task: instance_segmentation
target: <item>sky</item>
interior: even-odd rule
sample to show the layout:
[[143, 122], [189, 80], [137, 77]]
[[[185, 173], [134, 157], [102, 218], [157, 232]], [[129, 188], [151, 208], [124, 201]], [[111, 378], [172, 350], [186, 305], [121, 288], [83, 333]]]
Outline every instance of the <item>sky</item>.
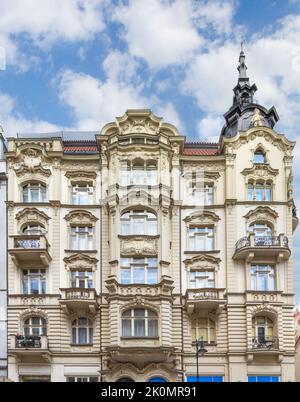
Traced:
[[[224, 121], [223, 115], [232, 104], [232, 89], [237, 83], [237, 67], [241, 41], [245, 41], [246, 60], [251, 81], [257, 85], [256, 101], [268, 108], [275, 105], [281, 119], [275, 129], [292, 140], [297, 140], [294, 163], [295, 199], [300, 214], [300, 0], [91, 0], [0, 0], [0, 122], [8, 138], [17, 132], [36, 133], [66, 130], [100, 130], [103, 125], [124, 114], [125, 110], [132, 108], [151, 108], [153, 112], [176, 126], [190, 140], [217, 141]], [[295, 233], [295, 282], [296, 300], [300, 305], [300, 227]]]

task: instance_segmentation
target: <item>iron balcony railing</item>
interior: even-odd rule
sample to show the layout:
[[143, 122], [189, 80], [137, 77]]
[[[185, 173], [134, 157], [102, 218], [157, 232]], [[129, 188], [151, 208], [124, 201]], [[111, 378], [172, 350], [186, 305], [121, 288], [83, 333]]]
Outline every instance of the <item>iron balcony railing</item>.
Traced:
[[259, 337], [253, 337], [252, 340], [252, 349], [259, 350], [278, 350], [279, 348], [279, 342], [277, 337], [271, 337], [269, 336], [263, 337], [257, 336]]
[[236, 250], [239, 250], [245, 247], [270, 247], [274, 246], [281, 247], [288, 247], [288, 238], [285, 236], [261, 236], [249, 235], [251, 236], [241, 238], [236, 244]]
[[28, 336], [20, 335], [16, 335], [15, 342], [17, 343], [15, 344], [16, 348], [26, 348], [24, 349], [31, 348], [41, 348], [42, 344], [41, 343], [41, 337], [39, 336], [32, 335]]

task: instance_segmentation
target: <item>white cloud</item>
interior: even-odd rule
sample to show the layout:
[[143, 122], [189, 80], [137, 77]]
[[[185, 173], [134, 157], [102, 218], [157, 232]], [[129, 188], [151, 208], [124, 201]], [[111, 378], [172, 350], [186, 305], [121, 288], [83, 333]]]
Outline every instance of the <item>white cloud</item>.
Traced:
[[0, 5], [1, 24], [0, 27], [0, 46], [5, 47], [7, 54], [7, 62], [13, 64], [17, 64], [22, 60], [23, 65], [25, 65], [25, 55], [19, 54], [17, 40], [19, 34], [25, 34], [31, 39], [33, 44], [37, 46], [47, 48], [57, 41], [85, 41], [91, 39], [97, 32], [101, 32], [105, 27], [102, 13], [104, 6], [110, 7], [108, 0], [58, 0], [60, 1], [46, 0], [41, 1], [33, 0], [1, 0]]
[[218, 142], [219, 140], [219, 135], [224, 124], [224, 119], [221, 117], [217, 115], [212, 114], [208, 114], [203, 118], [200, 121], [198, 125], [199, 135], [202, 139], [203, 140], [209, 142]]

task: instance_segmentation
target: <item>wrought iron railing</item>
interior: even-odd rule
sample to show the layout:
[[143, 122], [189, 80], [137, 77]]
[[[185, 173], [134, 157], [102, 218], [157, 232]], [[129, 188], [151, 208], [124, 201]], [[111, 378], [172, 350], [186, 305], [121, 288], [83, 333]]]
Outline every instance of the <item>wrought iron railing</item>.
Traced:
[[245, 247], [270, 247], [274, 246], [281, 247], [288, 247], [289, 242], [287, 236], [253, 236], [249, 235], [251, 236], [241, 238], [236, 244], [236, 251], [237, 251]]
[[254, 239], [254, 245], [257, 246], [280, 246], [280, 238], [277, 236], [255, 236]]
[[30, 335], [26, 336], [22, 335], [16, 335], [15, 341], [16, 343], [16, 348], [41, 348], [41, 338], [40, 336]]
[[236, 244], [236, 250], [238, 250], [242, 248], [250, 246], [250, 241], [249, 237], [244, 237], [240, 239]]
[[40, 247], [40, 239], [15, 239], [15, 244], [14, 242], [15, 248], [30, 249], [39, 249]]
[[276, 337], [272, 337], [268, 336], [264, 337], [258, 337], [253, 337], [252, 340], [252, 349], [261, 350], [277, 350], [279, 349], [279, 345], [278, 338]]

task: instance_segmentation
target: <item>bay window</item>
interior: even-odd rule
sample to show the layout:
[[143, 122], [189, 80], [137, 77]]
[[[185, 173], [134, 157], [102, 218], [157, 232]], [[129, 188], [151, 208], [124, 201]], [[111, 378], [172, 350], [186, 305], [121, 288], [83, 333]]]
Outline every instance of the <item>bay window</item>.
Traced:
[[157, 235], [157, 218], [155, 214], [149, 211], [145, 211], [133, 210], [134, 211], [125, 212], [121, 217], [121, 235]]
[[26, 269], [28, 270], [23, 270], [23, 294], [45, 294], [46, 292], [46, 273], [45, 269]]
[[141, 159], [137, 159], [132, 162], [128, 161], [121, 161], [121, 172], [120, 177], [121, 185], [125, 186], [130, 185], [156, 185], [158, 180], [157, 175], [157, 165], [156, 161], [145, 161]]
[[89, 318], [83, 317], [79, 317], [81, 318], [75, 319], [72, 323], [72, 344], [79, 345], [93, 344], [93, 322]]
[[121, 258], [121, 283], [125, 285], [130, 284], [157, 284], [158, 280], [157, 258]]
[[275, 282], [275, 269], [273, 266], [260, 264], [256, 265], [257, 264], [252, 264], [251, 267], [251, 290], [260, 291], [274, 291], [276, 287]]
[[141, 309], [137, 308], [135, 309], [130, 309], [123, 312], [121, 322], [122, 320], [122, 328], [121, 337], [133, 337], [142, 338], [146, 337], [153, 338], [158, 338], [158, 319], [157, 315], [154, 311], [147, 309]]

